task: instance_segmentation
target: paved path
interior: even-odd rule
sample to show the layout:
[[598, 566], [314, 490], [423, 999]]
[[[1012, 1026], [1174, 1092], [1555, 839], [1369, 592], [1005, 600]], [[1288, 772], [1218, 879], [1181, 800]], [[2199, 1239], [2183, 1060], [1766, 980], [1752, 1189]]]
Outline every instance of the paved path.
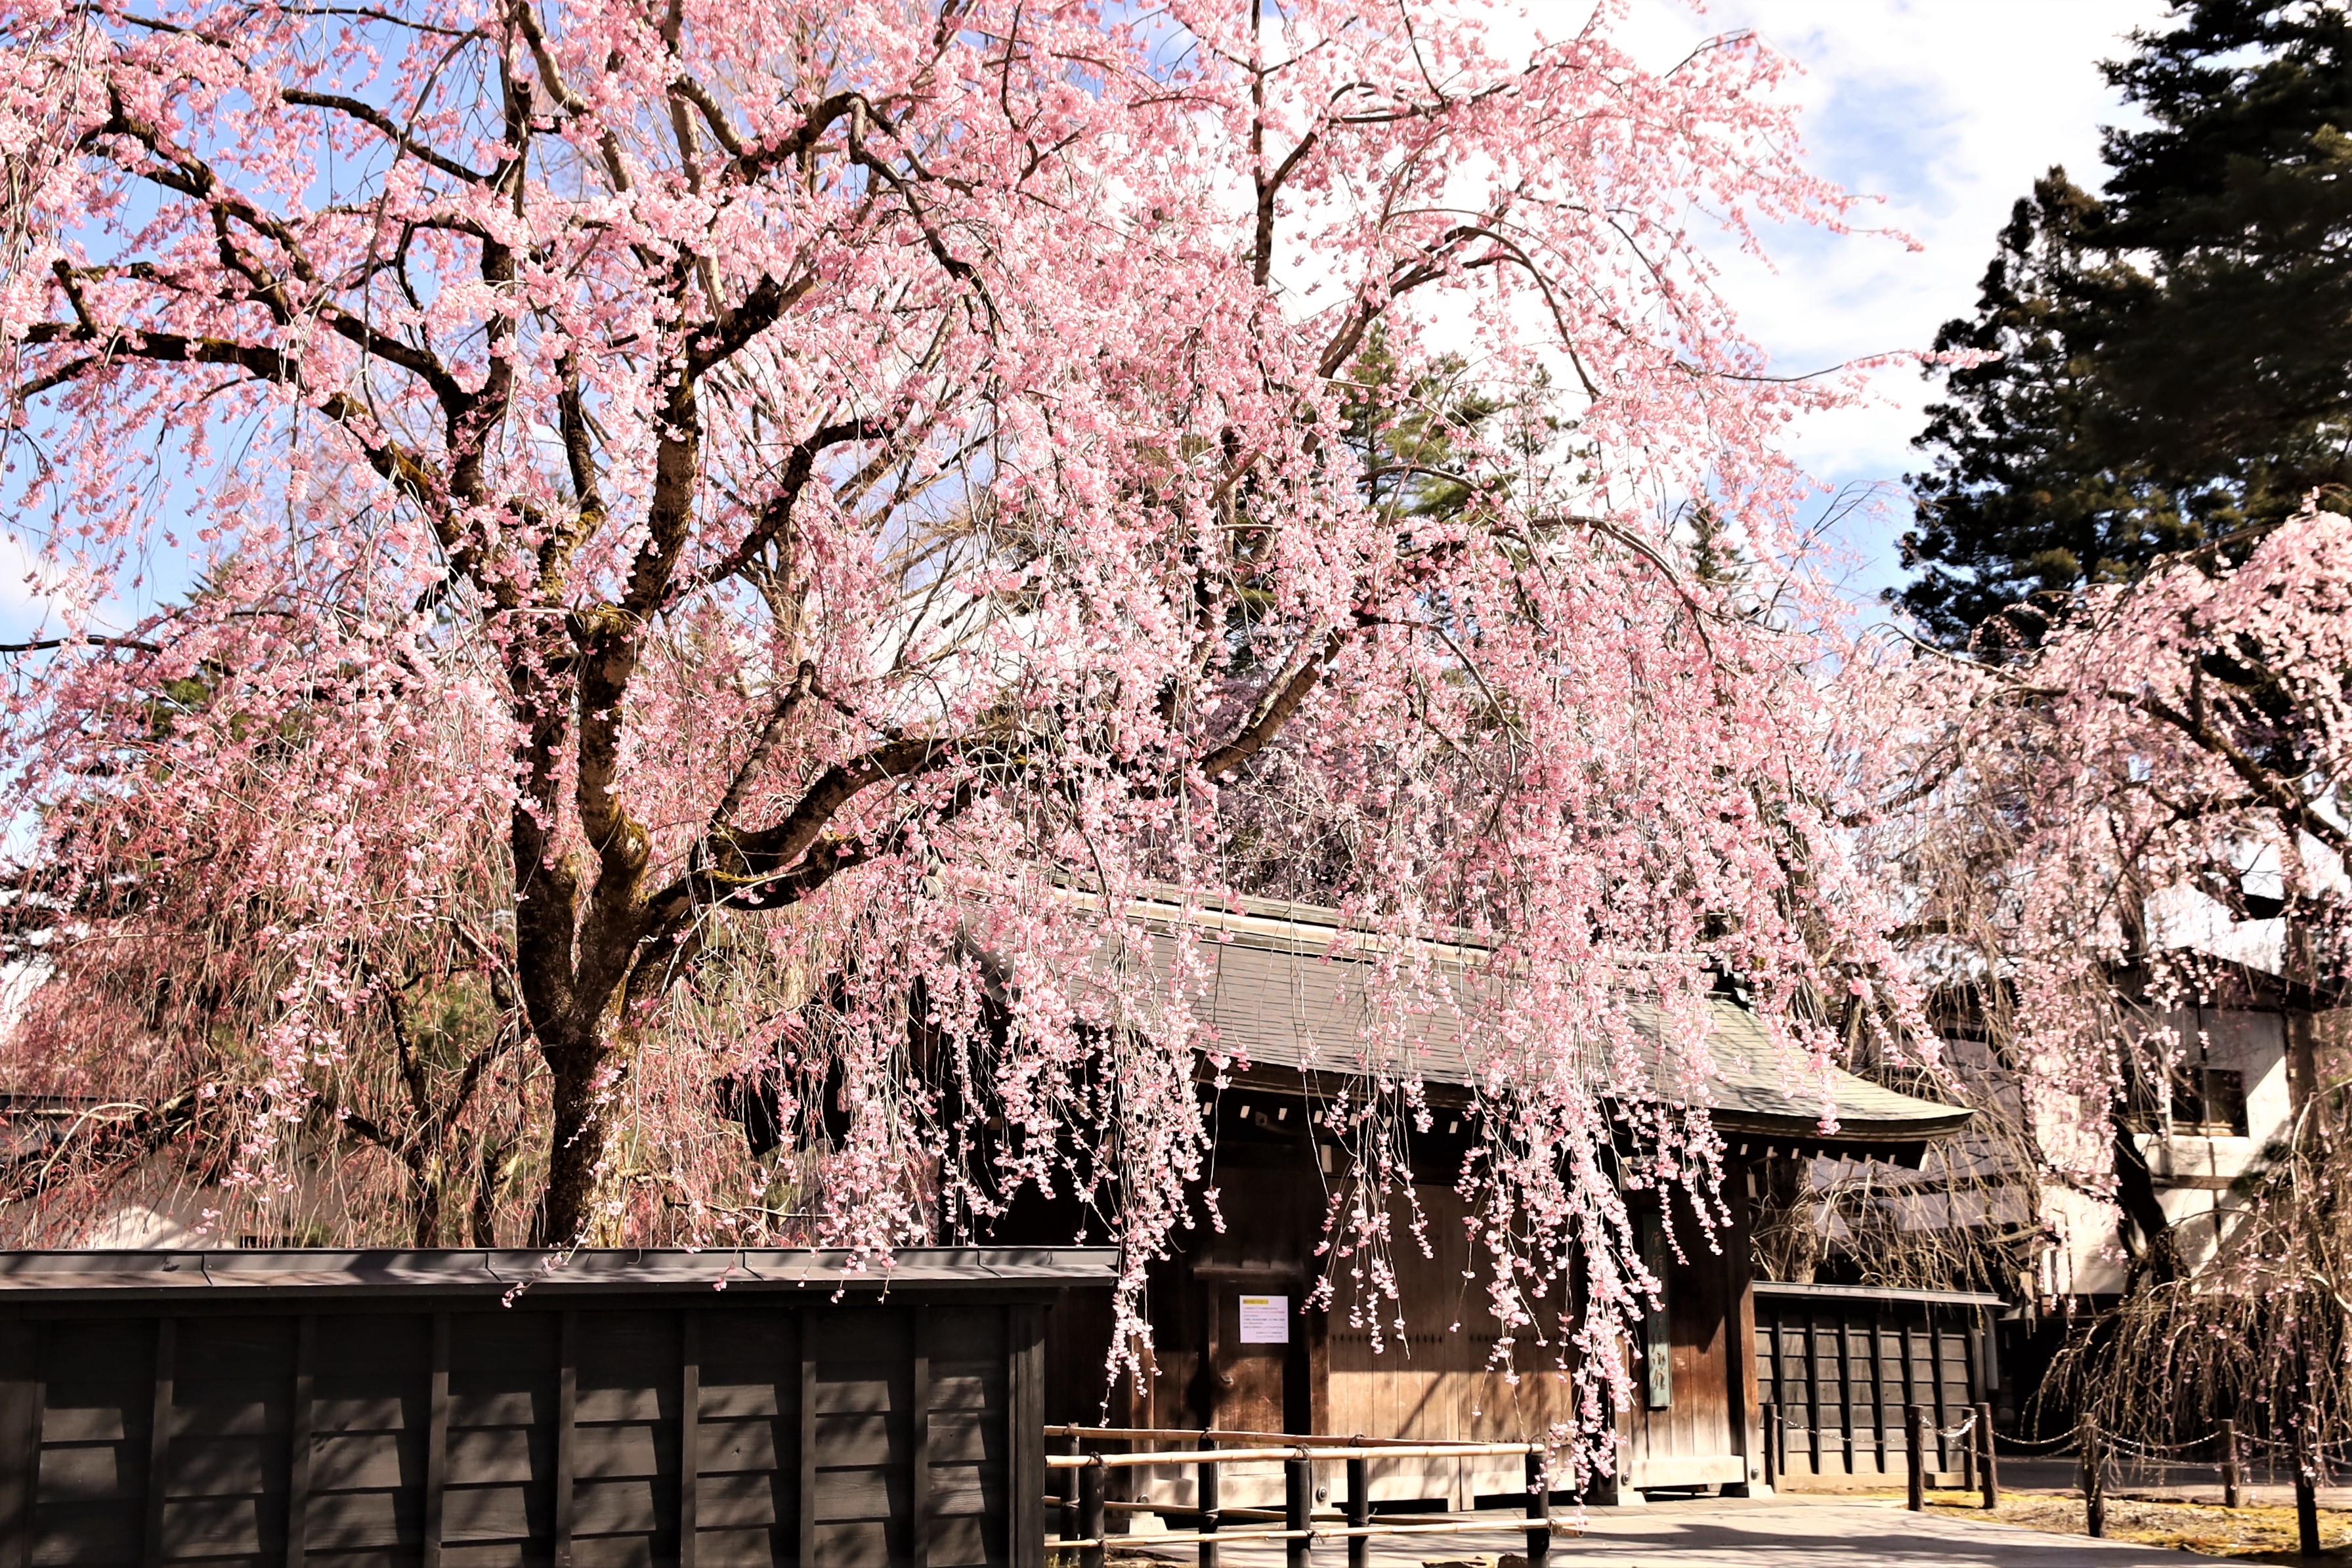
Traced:
[[[1897, 1502], [1790, 1497], [1750, 1501], [1704, 1500], [1591, 1512], [1585, 1535], [1559, 1538], [1551, 1555], [1554, 1568], [2178, 1568], [2202, 1560], [2171, 1550], [2071, 1537], [1933, 1514], [1910, 1514]], [[1523, 1552], [1524, 1535], [1506, 1529], [1459, 1534], [1372, 1538], [1371, 1568], [1421, 1568], [1423, 1563]], [[1280, 1568], [1284, 1559], [1278, 1546], [1225, 1546], [1220, 1552], [1221, 1568]], [[1181, 1565], [1193, 1561], [1189, 1548], [1151, 1548], [1149, 1535], [1138, 1535], [1130, 1544]], [[1345, 1548], [1335, 1542], [1314, 1551], [1315, 1568], [1344, 1568]]]
[[[1554, 1547], [1557, 1568], [1874, 1568], [1879, 1564], [1915, 1568], [2178, 1568], [2195, 1560], [2178, 1551], [2071, 1537], [1932, 1513], [1910, 1514], [1897, 1502], [1790, 1498], [1739, 1506], [1719, 1502], [1654, 1505], [1647, 1509], [1594, 1511], [1587, 1535]], [[1417, 1561], [1400, 1561], [1383, 1568], [1417, 1568]]]

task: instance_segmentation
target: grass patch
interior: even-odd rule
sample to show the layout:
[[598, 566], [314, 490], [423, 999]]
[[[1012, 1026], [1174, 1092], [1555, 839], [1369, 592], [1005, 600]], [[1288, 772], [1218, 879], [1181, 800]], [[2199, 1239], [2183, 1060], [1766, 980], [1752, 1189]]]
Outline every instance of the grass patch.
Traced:
[[[2107, 1500], [2105, 1538], [2252, 1563], [2352, 1564], [2352, 1513], [2322, 1508], [2319, 1514], [2324, 1555], [2309, 1560], [2297, 1554], [2297, 1521], [2292, 1506], [2252, 1505], [2231, 1510], [2216, 1503], [2139, 1500], [2111, 1495]], [[1987, 1520], [2053, 1533], [2086, 1535], [2084, 1505], [2079, 1494], [2007, 1491], [1997, 1511], [1989, 1517], [1973, 1492], [1931, 1491], [1927, 1498], [1929, 1511], [1957, 1519]]]

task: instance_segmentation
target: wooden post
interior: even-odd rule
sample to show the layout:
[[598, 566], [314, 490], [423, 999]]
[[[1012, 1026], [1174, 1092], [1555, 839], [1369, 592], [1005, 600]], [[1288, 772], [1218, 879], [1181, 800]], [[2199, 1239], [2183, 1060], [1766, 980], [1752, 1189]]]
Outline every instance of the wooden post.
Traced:
[[2310, 1447], [2308, 1427], [2299, 1422], [2294, 1428], [2294, 1498], [2300, 1553], [2306, 1558], [2318, 1557], [2322, 1550], [2315, 1500], [2315, 1458]]
[[1906, 1405], [1905, 1414], [1906, 1475], [1906, 1509], [1911, 1511], [1923, 1511], [1925, 1498], [1924, 1409], [1915, 1403]]
[[1776, 1402], [1764, 1405], [1761, 1411], [1764, 1480], [1767, 1489], [1777, 1492], [1779, 1486], [1779, 1458], [1781, 1437], [1781, 1418], [1780, 1406]]
[[2224, 1507], [2233, 1510], [2242, 1506], [2242, 1477], [2240, 1450], [2235, 1420], [2226, 1419], [2220, 1423], [2222, 1449], [2221, 1466]]
[[1079, 1568], [1105, 1568], [1105, 1469], [1097, 1455], [1091, 1457], [1094, 1461], [1077, 1470], [1079, 1507], [1078, 1527], [1082, 1539], [1092, 1543], [1079, 1547]]
[[[1220, 1527], [1220, 1465], [1213, 1461], [1204, 1461], [1198, 1466], [1196, 1504], [1200, 1511], [1197, 1528], [1203, 1536], [1213, 1536]], [[1218, 1568], [1218, 1547], [1213, 1539], [1204, 1539], [1198, 1544], [1198, 1568]], [[1203, 1437], [1201, 1441], [1201, 1449], [1209, 1450], [1215, 1448], [1215, 1439]]]
[[1528, 1486], [1527, 1546], [1526, 1556], [1528, 1568], [1547, 1568], [1551, 1540], [1551, 1487], [1544, 1453], [1539, 1448], [1525, 1456]]
[[2104, 1538], [2105, 1527], [2103, 1455], [2098, 1427], [2095, 1418], [2084, 1417], [2078, 1427], [2080, 1449], [2080, 1483], [2085, 1500], [2086, 1533], [2093, 1538]]
[[1977, 1466], [1983, 1507], [1988, 1512], [1996, 1510], [1999, 1502], [1998, 1464], [1994, 1442], [1992, 1407], [1990, 1402], [1980, 1401], [1975, 1405]]
[[[1347, 1522], [1351, 1529], [1364, 1529], [1370, 1525], [1369, 1461], [1360, 1458], [1348, 1460], [1346, 1465], [1347, 1492], [1345, 1507]], [[1349, 1568], [1367, 1568], [1369, 1561], [1370, 1537], [1361, 1535], [1350, 1535], [1347, 1544]]]
[[[1284, 1460], [1286, 1501], [1285, 1519], [1286, 1568], [1310, 1568], [1312, 1514], [1313, 1491], [1311, 1462], [1301, 1457]], [[1099, 1563], [1087, 1564], [1085, 1568], [1102, 1568]]]

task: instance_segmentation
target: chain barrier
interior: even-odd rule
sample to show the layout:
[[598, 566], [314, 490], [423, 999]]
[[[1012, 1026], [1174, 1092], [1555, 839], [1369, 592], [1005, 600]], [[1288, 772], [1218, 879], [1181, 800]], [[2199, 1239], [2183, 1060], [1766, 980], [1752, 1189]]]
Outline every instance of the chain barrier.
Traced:
[[2120, 1450], [2130, 1451], [2141, 1457], [2156, 1458], [2164, 1455], [2181, 1454], [2208, 1443], [2218, 1440], [2221, 1435], [2217, 1431], [2178, 1444], [2160, 1444], [2128, 1438], [2114, 1434], [2108, 1434], [2108, 1441]]
[[2147, 1444], [2113, 1434], [2105, 1434], [2105, 1444], [2117, 1453], [2145, 1463], [2181, 1467], [2210, 1468], [2221, 1462], [2219, 1456], [2212, 1458], [2189, 1458], [2174, 1457], [2186, 1454], [2189, 1450], [2216, 1439], [2219, 1434], [2212, 1434], [2179, 1445]]
[[[2223, 1434], [2212, 1431], [2179, 1443], [2158, 1443], [2122, 1437], [2111, 1431], [2102, 1431], [2101, 1445], [2109, 1454], [2142, 1464], [2181, 1469], [2214, 1469], [2224, 1465], [2226, 1456], [2218, 1450], [2206, 1457], [2192, 1457], [2192, 1451], [2219, 1444]], [[2080, 1428], [2074, 1427], [2042, 1438], [2021, 1438], [1993, 1431], [1990, 1435], [1996, 1456], [2023, 1458], [2063, 1458], [2079, 1455]], [[1875, 1439], [1877, 1434], [1870, 1427], [1811, 1427], [1782, 1416], [1780, 1429], [1787, 1442], [1817, 1435], [1833, 1441]], [[2352, 1468], [2352, 1438], [2310, 1445], [2306, 1456], [2325, 1467]], [[2262, 1450], [2283, 1459], [2294, 1457], [2293, 1439], [2264, 1437], [2242, 1430], [2237, 1435], [2241, 1451]], [[1939, 1440], [1955, 1441], [1969, 1437], [1977, 1427], [1979, 1416], [1972, 1411], [1953, 1427], [1930, 1429]]]

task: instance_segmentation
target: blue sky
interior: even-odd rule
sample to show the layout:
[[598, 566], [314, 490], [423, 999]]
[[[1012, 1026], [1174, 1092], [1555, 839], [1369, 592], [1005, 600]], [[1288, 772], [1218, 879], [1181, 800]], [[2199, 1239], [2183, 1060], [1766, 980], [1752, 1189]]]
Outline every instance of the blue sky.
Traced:
[[[2097, 66], [2126, 52], [2132, 28], [2161, 28], [2168, 9], [2161, 0], [1717, 0], [1700, 18], [1663, 7], [1642, 20], [1667, 36], [1749, 26], [1804, 68], [1791, 92], [1804, 107], [1804, 135], [1813, 167], [1850, 189], [1884, 197], [1880, 220], [1922, 242], [1919, 252], [1878, 236], [1784, 233], [1772, 239], [1774, 271], [1733, 259], [1725, 284], [1750, 331], [1789, 369], [1810, 369], [1888, 350], [1927, 348], [1940, 321], [1967, 312], [2011, 204], [2051, 163], [2063, 163], [2081, 184], [2098, 182], [2098, 129], [2127, 118]], [[1799, 432], [1795, 450], [1811, 471], [1835, 486], [1894, 485], [1919, 461], [1908, 445], [1931, 390], [1915, 371], [1892, 370], [1877, 376], [1874, 405], [1815, 419]], [[1901, 580], [1896, 549], [1908, 507], [1890, 489], [1877, 516], [1855, 515], [1842, 534], [1855, 560], [1849, 588], [1861, 595]], [[1528, 17], [1539, 26], [1546, 5], [1536, 0]]]

